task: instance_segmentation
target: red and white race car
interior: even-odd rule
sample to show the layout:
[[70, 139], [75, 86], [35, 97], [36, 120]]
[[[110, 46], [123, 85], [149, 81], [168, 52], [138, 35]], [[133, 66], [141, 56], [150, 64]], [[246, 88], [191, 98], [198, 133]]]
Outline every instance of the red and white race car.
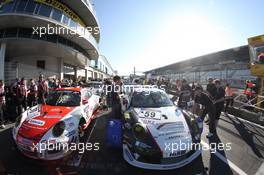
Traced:
[[50, 92], [46, 100], [45, 104], [35, 106], [27, 110], [19, 116], [13, 129], [13, 138], [19, 150], [25, 155], [32, 158], [46, 160], [53, 160], [60, 159], [71, 153], [73, 150], [69, 148], [74, 144], [78, 144], [83, 134], [83, 130], [86, 129], [89, 124], [96, 114], [100, 106], [100, 98], [98, 95], [94, 95], [88, 88], [70, 88], [60, 88]]

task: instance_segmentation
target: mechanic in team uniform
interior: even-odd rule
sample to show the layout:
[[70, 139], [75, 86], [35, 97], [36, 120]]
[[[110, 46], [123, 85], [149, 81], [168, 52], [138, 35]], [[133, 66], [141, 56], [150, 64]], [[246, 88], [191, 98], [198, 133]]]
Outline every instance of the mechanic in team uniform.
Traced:
[[215, 120], [215, 115], [216, 113], [215, 106], [212, 99], [211, 98], [207, 93], [203, 92], [203, 90], [201, 86], [196, 86], [195, 89], [194, 95], [194, 99], [195, 103], [200, 104], [204, 107], [204, 110], [206, 110], [208, 114], [209, 118], [209, 132], [207, 136], [207, 138], [213, 137], [216, 133]]
[[189, 85], [185, 79], [182, 80], [182, 85], [180, 89], [179, 95], [178, 106], [179, 107], [183, 109], [187, 109], [188, 105], [187, 106], [188, 102], [190, 102], [191, 101], [192, 89]]
[[222, 88], [220, 80], [215, 80], [215, 83], [214, 81], [216, 88], [216, 93], [214, 102], [216, 110], [216, 117], [215, 115], [216, 122], [216, 126], [218, 125], [219, 117], [220, 119], [221, 112], [224, 108], [225, 98], [225, 91], [223, 87]]
[[[206, 89], [207, 93], [212, 100], [216, 99], [215, 98], [216, 92], [216, 86], [215, 86], [213, 78], [209, 78], [208, 81], [208, 85], [207, 83]], [[202, 116], [201, 116], [204, 121], [204, 119], [205, 117], [208, 112], [207, 110], [203, 110]], [[210, 121], [207, 119], [205, 119], [205, 123], [207, 123]]]
[[112, 104], [111, 109], [112, 109], [111, 114], [111, 118], [116, 118], [120, 119], [122, 117], [121, 106], [121, 101], [119, 96], [121, 93], [122, 82], [120, 77], [118, 76], [114, 76], [113, 78], [113, 82], [111, 94], [111, 106]]

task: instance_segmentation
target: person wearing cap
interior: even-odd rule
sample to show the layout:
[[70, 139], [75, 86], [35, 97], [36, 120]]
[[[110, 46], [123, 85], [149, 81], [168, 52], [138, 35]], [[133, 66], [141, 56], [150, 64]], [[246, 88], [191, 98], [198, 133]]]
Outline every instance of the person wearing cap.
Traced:
[[216, 124], [215, 124], [217, 127], [219, 119], [221, 114], [221, 112], [224, 108], [225, 98], [225, 91], [223, 87], [222, 88], [220, 80], [216, 79], [218, 80], [215, 80], [216, 91], [214, 103], [215, 104], [216, 114], [215, 116]]
[[209, 97], [208, 93], [203, 92], [203, 90], [201, 86], [197, 86], [195, 87], [194, 96], [194, 100], [196, 104], [201, 104], [204, 108], [204, 110], [208, 113], [209, 119], [209, 132], [207, 136], [207, 138], [211, 138], [212, 137], [216, 134], [215, 119], [216, 109], [215, 111], [215, 106], [212, 99]]

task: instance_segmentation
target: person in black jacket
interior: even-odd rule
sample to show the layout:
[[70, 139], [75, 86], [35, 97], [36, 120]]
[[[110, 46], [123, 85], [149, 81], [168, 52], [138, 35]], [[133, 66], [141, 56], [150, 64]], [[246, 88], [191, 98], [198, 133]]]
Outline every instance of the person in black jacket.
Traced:
[[26, 80], [23, 78], [21, 78], [21, 80], [18, 85], [17, 83], [16, 91], [17, 103], [18, 111], [18, 115], [22, 114], [22, 112], [24, 112], [27, 108], [27, 91]]
[[202, 87], [201, 86], [197, 86], [195, 89], [194, 95], [194, 99], [195, 103], [201, 104], [207, 112], [209, 117], [209, 132], [207, 136], [207, 138], [213, 137], [216, 133], [215, 118], [216, 113], [215, 106], [213, 101], [209, 96], [208, 94], [202, 91]]
[[6, 109], [6, 115], [7, 115], [9, 120], [12, 122], [14, 122], [17, 116], [16, 109], [16, 99], [15, 99], [11, 90], [11, 89], [10, 85], [9, 87], [5, 87], [5, 93]]
[[215, 98], [214, 102], [216, 110], [216, 126], [218, 125], [219, 117], [220, 119], [221, 111], [222, 111], [224, 107], [225, 97], [225, 91], [223, 87], [222, 88], [220, 80], [215, 80], [216, 91]]
[[121, 108], [121, 101], [119, 95], [121, 94], [121, 90], [122, 82], [120, 77], [118, 76], [114, 76], [113, 78], [113, 82], [111, 94], [111, 106], [112, 104], [111, 109], [112, 107], [111, 116], [112, 118], [116, 118], [120, 119], [122, 115]]
[[[209, 78], [208, 81], [208, 85], [207, 83], [206, 89], [207, 93], [212, 100], [216, 99], [215, 98], [216, 92], [216, 86], [215, 86], [213, 78]], [[204, 109], [202, 116], [202, 118], [205, 118], [205, 117], [208, 112], [205, 110]], [[208, 123], [209, 121], [206, 117], [205, 121], [205, 123]]]

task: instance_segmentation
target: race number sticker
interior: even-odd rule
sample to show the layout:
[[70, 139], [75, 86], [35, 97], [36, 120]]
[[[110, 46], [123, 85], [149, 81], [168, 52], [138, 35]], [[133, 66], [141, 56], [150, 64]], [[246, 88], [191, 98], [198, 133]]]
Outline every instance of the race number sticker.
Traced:
[[159, 111], [145, 110], [141, 110], [139, 114], [140, 119], [141, 118], [150, 119], [157, 120], [161, 120], [161, 112]]

